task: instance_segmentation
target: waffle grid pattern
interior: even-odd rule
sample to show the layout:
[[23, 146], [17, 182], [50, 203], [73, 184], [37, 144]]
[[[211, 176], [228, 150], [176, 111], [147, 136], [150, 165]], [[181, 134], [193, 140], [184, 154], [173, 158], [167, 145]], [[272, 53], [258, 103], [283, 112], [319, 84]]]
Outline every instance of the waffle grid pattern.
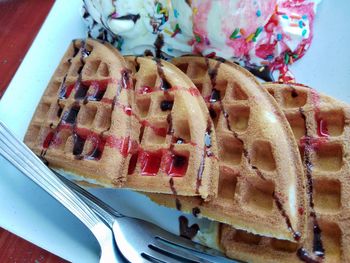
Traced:
[[[110, 51], [101, 44], [95, 41], [87, 40], [87, 42], [79, 41], [72, 42], [52, 78], [37, 108], [27, 132], [25, 139], [26, 144], [49, 162], [50, 166], [56, 167], [93, 179], [94, 184], [111, 185], [111, 180], [121, 180], [113, 168], [124, 161], [119, 150], [107, 143], [112, 138], [122, 138], [126, 136], [125, 132], [126, 128], [117, 127], [115, 123], [123, 123], [128, 126], [128, 120], [125, 115], [112, 112], [113, 103], [120, 84], [122, 65], [111, 61], [118, 61], [118, 57], [114, 56]], [[128, 104], [128, 97], [123, 89], [118, 99], [120, 103]], [[109, 56], [110, 60], [101, 61], [102, 54]], [[99, 177], [103, 173], [106, 177]]]
[[[304, 159], [305, 139], [305, 133], [311, 137], [311, 145], [310, 160], [312, 164], [312, 179], [314, 208], [321, 232], [321, 238], [325, 254], [323, 262], [350, 262], [350, 253], [346, 248], [350, 247], [349, 232], [349, 205], [347, 201], [350, 197], [349, 173], [349, 143], [350, 129], [349, 125], [350, 113], [349, 107], [326, 96], [317, 94], [314, 90], [300, 86], [273, 84], [267, 84], [266, 87], [282, 108], [292, 128], [294, 135], [298, 142], [301, 155]], [[302, 245], [311, 256], [314, 239], [313, 223], [310, 217], [307, 238], [304, 243], [300, 244], [251, 234], [244, 231], [234, 229], [227, 225], [221, 225], [221, 244], [230, 257], [251, 261], [252, 260], [268, 262], [288, 259], [291, 262], [301, 262], [296, 253]], [[312, 255], [313, 259], [321, 259]], [[303, 112], [306, 118], [302, 117], [301, 112]]]
[[[78, 40], [72, 42], [47, 87], [34, 115], [24, 140], [37, 154], [46, 159], [51, 167], [56, 167], [74, 175], [80, 180], [92, 184], [113, 187], [124, 187], [145, 191], [169, 193], [177, 192], [183, 195], [200, 195], [205, 199], [217, 195], [217, 160], [211, 157], [217, 156], [217, 148], [214, 130], [210, 129], [212, 136], [210, 150], [213, 156], [204, 156], [203, 152], [209, 116], [206, 106], [201, 107], [202, 100], [201, 96], [188, 96], [188, 90], [194, 86], [190, 81], [183, 81], [180, 71], [170, 64], [164, 66], [164, 62], [160, 62], [166, 73], [161, 80], [155, 61], [148, 58], [140, 59], [140, 78], [132, 79], [124, 59], [118, 52], [109, 45], [88, 39], [86, 42]], [[133, 85], [152, 88], [167, 84], [171, 89], [175, 77], [178, 89], [165, 92], [146, 92], [143, 96], [140, 91], [135, 92]], [[205, 160], [205, 167], [200, 168], [201, 163]], [[197, 173], [201, 168], [201, 174]]]
[[[130, 173], [125, 187], [150, 192], [168, 192], [183, 195], [201, 195], [206, 198], [216, 195], [217, 189], [217, 172], [215, 172], [217, 151], [215, 138], [212, 133], [210, 150], [214, 156], [205, 156], [206, 167], [200, 176], [202, 181], [198, 180], [199, 174], [197, 172], [200, 166], [202, 153], [205, 146], [204, 141], [209, 118], [209, 114], [205, 106], [201, 106], [201, 97], [190, 95], [191, 83], [183, 81], [182, 72], [163, 61], [157, 63], [149, 58], [138, 58], [130, 57], [126, 59], [132, 72], [135, 89], [135, 111], [133, 115], [136, 130], [140, 130], [139, 137], [140, 149], [135, 156], [136, 162], [132, 163], [135, 167], [129, 168]], [[142, 160], [149, 155], [152, 165]], [[162, 85], [167, 85], [170, 90], [165, 90]], [[160, 75], [159, 70], [163, 71], [164, 77]]]
[[[218, 143], [220, 172], [218, 197], [210, 202], [203, 202], [199, 200], [179, 198], [184, 211], [191, 211], [193, 207], [199, 206], [202, 215], [218, 221], [240, 226], [253, 232], [259, 232], [268, 235], [277, 235], [286, 239], [293, 239], [292, 235], [278, 209], [273, 198], [273, 194], [288, 196], [285, 183], [278, 173], [280, 168], [275, 151], [276, 146], [271, 145], [271, 134], [265, 133], [259, 133], [264, 124], [254, 124], [257, 118], [257, 111], [265, 109], [269, 110], [269, 106], [257, 107], [257, 100], [255, 96], [259, 96], [259, 103], [268, 103], [270, 97], [267, 93], [259, 91], [259, 84], [248, 75], [223, 64], [219, 67], [213, 88], [213, 80], [210, 80], [208, 66], [204, 58], [183, 57], [172, 61], [175, 65], [188, 75], [204, 97], [215, 125]], [[174, 207], [174, 201], [169, 197], [155, 195], [150, 198], [159, 203]], [[303, 231], [302, 223], [297, 220], [292, 222], [297, 224], [296, 229]], [[297, 205], [304, 207], [304, 201], [301, 196]], [[215, 68], [217, 62], [210, 60], [211, 70]], [[264, 226], [255, 227], [258, 221], [265, 222]], [[301, 162], [298, 172], [302, 179]], [[300, 162], [295, 151], [296, 163]], [[297, 184], [298, 192], [302, 190], [301, 186]], [[223, 108], [227, 115], [223, 114]]]

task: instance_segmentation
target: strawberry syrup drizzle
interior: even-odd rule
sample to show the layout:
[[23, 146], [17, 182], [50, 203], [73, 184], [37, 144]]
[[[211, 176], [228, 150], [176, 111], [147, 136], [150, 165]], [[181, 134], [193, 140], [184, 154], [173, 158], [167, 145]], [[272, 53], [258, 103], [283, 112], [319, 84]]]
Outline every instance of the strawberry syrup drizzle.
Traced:
[[[81, 66], [78, 70], [78, 79], [73, 85], [66, 85], [66, 81], [67, 73], [65, 76], [60, 87], [58, 104], [60, 99], [67, 99], [70, 95], [74, 88], [75, 92], [75, 101], [69, 111], [64, 112], [61, 119], [56, 128], [49, 132], [44, 140], [42, 147], [41, 157], [44, 157], [48, 148], [50, 147], [56, 147], [63, 143], [62, 139], [59, 137], [59, 133], [63, 130], [67, 130], [72, 134], [74, 142], [72, 152], [76, 159], [100, 160], [107, 139], [109, 146], [111, 146], [111, 141], [119, 141], [110, 136], [106, 138], [105, 136], [93, 132], [87, 129], [77, 127], [77, 116], [80, 109], [79, 101], [83, 99], [85, 104], [90, 100], [101, 100], [106, 90], [109, 83], [114, 80], [108, 79], [97, 81], [93, 80], [89, 81], [82, 81], [82, 71], [85, 64], [84, 58], [88, 57], [91, 53], [86, 48], [86, 43], [82, 41], [82, 46], [78, 48], [75, 41], [73, 41], [74, 52], [73, 57], [74, 57], [80, 53]], [[84, 146], [86, 141], [91, 142], [92, 149], [86, 154], [82, 155]], [[93, 92], [87, 95], [89, 87], [92, 87]], [[119, 147], [120, 142], [115, 144], [114, 147]], [[123, 153], [122, 148], [120, 153]], [[71, 59], [67, 61], [71, 62]]]
[[[142, 175], [155, 175], [160, 168], [171, 176], [182, 176], [186, 173], [188, 164], [188, 157], [175, 153], [171, 150], [167, 149], [161, 149], [157, 152], [145, 151], [140, 147], [138, 142], [131, 140], [129, 136], [120, 138], [111, 135], [102, 137], [102, 134], [98, 134], [83, 128], [77, 128], [76, 121], [80, 107], [78, 101], [82, 100], [86, 103], [86, 98], [94, 100], [91, 94], [87, 94], [87, 89], [91, 86], [95, 87], [95, 91], [92, 95], [101, 93], [101, 91], [105, 92], [107, 86], [114, 80], [108, 79], [99, 82], [94, 80], [82, 82], [81, 77], [82, 69], [84, 65], [83, 57], [87, 55], [83, 48], [81, 49], [82, 57], [82, 67], [78, 70], [79, 74], [77, 82], [62, 89], [61, 88], [62, 98], [68, 98], [73, 89], [79, 94], [75, 96], [76, 101], [73, 107], [69, 111], [65, 112], [59, 124], [53, 131], [49, 132], [43, 143], [44, 153], [50, 147], [57, 147], [63, 142], [58, 135], [62, 130], [69, 130], [73, 135], [74, 142], [73, 153], [77, 159], [81, 159], [98, 160], [101, 156], [104, 146], [118, 149], [122, 156], [126, 157], [130, 154], [132, 154], [129, 166], [128, 173], [132, 174], [136, 167], [137, 162], [140, 162]], [[135, 116], [142, 126], [147, 126], [151, 128], [157, 136], [165, 137], [168, 132], [166, 128], [153, 126], [147, 120], [143, 120], [133, 113], [131, 106], [120, 104], [118, 99], [122, 89], [131, 89], [131, 84], [128, 70], [123, 70], [121, 83], [118, 87], [115, 99], [102, 98], [103, 96], [97, 95], [98, 99], [105, 103], [112, 104], [112, 108], [120, 107], [127, 116]], [[93, 146], [90, 152], [82, 156], [84, 145], [88, 139]], [[167, 92], [167, 82], [163, 80], [163, 91]]]
[[318, 93], [315, 90], [311, 89], [311, 102], [312, 102], [315, 114], [315, 120], [317, 124], [317, 133], [319, 137], [329, 137], [328, 125], [326, 120], [325, 120], [321, 117], [320, 106], [320, 97]]

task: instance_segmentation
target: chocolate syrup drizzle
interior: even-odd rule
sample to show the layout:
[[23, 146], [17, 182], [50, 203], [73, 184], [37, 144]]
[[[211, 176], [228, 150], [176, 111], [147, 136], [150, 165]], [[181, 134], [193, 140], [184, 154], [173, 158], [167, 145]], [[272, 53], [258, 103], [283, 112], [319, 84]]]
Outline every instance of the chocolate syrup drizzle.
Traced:
[[199, 207], [195, 207], [193, 208], [192, 209], [192, 213], [195, 217], [199, 217], [198, 216], [200, 213], [201, 212]]
[[[313, 165], [310, 158], [312, 150], [313, 150], [311, 140], [306, 122], [306, 116], [304, 111], [301, 107], [299, 109], [300, 114], [304, 121], [305, 125], [305, 132], [304, 161], [304, 166], [306, 167], [307, 185], [307, 192], [309, 199], [309, 205], [311, 210], [310, 215], [312, 219], [313, 223], [313, 251], [314, 255], [320, 258], [323, 258], [325, 254], [325, 250], [323, 246], [321, 235], [321, 230], [319, 226], [318, 222], [314, 208], [313, 193], [313, 188], [312, 169]], [[311, 258], [310, 254], [306, 250], [304, 247], [298, 249], [297, 256], [302, 260], [309, 263], [318, 262]]]
[[[251, 159], [247, 150], [244, 146], [244, 142], [234, 130], [232, 130], [229, 120], [229, 115], [225, 109], [220, 96], [216, 96], [215, 99], [210, 99], [209, 103], [219, 102], [220, 108], [222, 112], [226, 122], [227, 129], [232, 132], [235, 138], [242, 143], [243, 147], [243, 154], [247, 161], [250, 166], [262, 180], [266, 181], [267, 180], [259, 169], [259, 168], [251, 164]], [[300, 238], [300, 233], [294, 230], [291, 223], [290, 219], [285, 210], [281, 201], [275, 193], [273, 193], [273, 198], [280, 213], [285, 220], [287, 227], [291, 232], [294, 238], [297, 242]], [[216, 84], [216, 79], [220, 66], [224, 60], [218, 60], [213, 68], [210, 67], [210, 62], [208, 57], [205, 57], [205, 61], [208, 69], [208, 75], [209, 75], [212, 87], [212, 91], [217, 91], [215, 88]]]
[[139, 18], [140, 20], [140, 15], [138, 14], [134, 15], [136, 14], [129, 14], [127, 15], [126, 15], [114, 18], [112, 19], [121, 20], [130, 20], [134, 22], [135, 24]]
[[194, 224], [190, 226], [187, 224], [189, 223], [187, 218], [184, 216], [180, 216], [179, 219], [179, 228], [180, 236], [185, 238], [191, 240], [195, 237], [199, 230], [200, 229], [198, 224]]
[[163, 34], [159, 33], [161, 34], [158, 34], [156, 39], [154, 43], [155, 53], [155, 57], [159, 59], [162, 58], [162, 52], [161, 50], [164, 45], [164, 38]]
[[163, 69], [163, 65], [161, 64], [161, 60], [158, 58], [154, 58], [155, 62], [156, 60], [157, 70], [158, 74], [160, 78], [160, 89], [164, 91], [168, 91], [172, 87], [170, 83], [167, 80]]

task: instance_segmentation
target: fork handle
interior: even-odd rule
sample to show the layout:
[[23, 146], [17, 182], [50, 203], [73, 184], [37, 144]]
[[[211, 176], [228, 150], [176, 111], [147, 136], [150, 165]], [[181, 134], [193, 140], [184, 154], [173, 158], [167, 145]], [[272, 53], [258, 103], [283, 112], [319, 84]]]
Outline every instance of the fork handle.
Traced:
[[23, 142], [19, 141], [5, 125], [0, 120], [0, 154], [2, 155], [10, 162], [32, 180], [57, 200], [84, 223], [94, 234], [98, 225], [104, 224], [102, 220], [71, 190], [61, 181], [56, 176]]
[[52, 170], [55, 175], [84, 200], [86, 204], [108, 224], [111, 229], [115, 220], [115, 218], [119, 218], [124, 217], [124, 215], [117, 211], [106, 203], [104, 202], [100, 199], [90, 193], [86, 190], [75, 183], [66, 178], [58, 172], [54, 170]]

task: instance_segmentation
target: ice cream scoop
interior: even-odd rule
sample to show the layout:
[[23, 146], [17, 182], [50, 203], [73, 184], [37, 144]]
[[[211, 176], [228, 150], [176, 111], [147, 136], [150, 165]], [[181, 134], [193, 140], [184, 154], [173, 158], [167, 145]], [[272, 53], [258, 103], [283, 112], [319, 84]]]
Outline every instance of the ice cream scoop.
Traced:
[[88, 26], [90, 36], [109, 41], [125, 55], [141, 55], [145, 53], [166, 57], [174, 57], [189, 54], [198, 54], [211, 57], [221, 57], [241, 64], [265, 80], [273, 80], [272, 72], [279, 71], [279, 81], [290, 82], [295, 79], [287, 67], [303, 56], [310, 45], [313, 34], [312, 28], [317, 6], [321, 0], [256, 0], [252, 1], [236, 0], [195, 0], [191, 1], [177, 0], [148, 0], [144, 1], [110, 0], [101, 1], [93, 0], [84, 0], [83, 16]]

